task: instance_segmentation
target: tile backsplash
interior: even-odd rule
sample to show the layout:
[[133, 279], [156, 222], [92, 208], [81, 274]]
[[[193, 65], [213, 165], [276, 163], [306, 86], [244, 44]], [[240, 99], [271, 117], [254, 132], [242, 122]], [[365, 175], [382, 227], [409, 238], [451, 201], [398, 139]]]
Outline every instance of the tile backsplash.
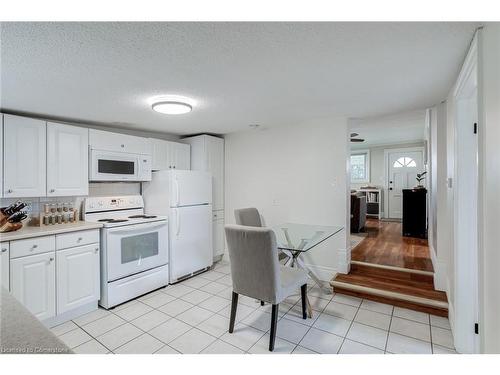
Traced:
[[[30, 219], [30, 224], [36, 224], [36, 220], [32, 220], [34, 218], [38, 219], [40, 212], [43, 211], [43, 207], [45, 203], [53, 203], [57, 202], [64, 203], [72, 203], [74, 208], [79, 210], [80, 219], [82, 219], [81, 215], [82, 211], [83, 203], [85, 196], [67, 196], [65, 197], [37, 197], [15, 198], [0, 198], [0, 207], [4, 207], [20, 200], [29, 204], [25, 210], [28, 212]], [[132, 195], [141, 195], [141, 184], [137, 182], [98, 182], [98, 183], [89, 183], [89, 196], [109, 196]]]

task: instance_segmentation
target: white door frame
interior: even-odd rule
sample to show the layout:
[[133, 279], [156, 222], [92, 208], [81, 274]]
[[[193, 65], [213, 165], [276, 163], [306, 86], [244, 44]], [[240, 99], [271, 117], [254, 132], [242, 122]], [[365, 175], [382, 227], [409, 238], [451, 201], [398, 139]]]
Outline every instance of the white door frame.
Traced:
[[[473, 134], [473, 121], [461, 122], [460, 112], [464, 107], [459, 104], [475, 93], [476, 97], [476, 106], [479, 106], [478, 89], [478, 54], [477, 35], [473, 40], [453, 91], [454, 139], [454, 179], [452, 187], [454, 202], [453, 210], [454, 240], [454, 299], [453, 314], [451, 318], [456, 349], [462, 353], [479, 353], [479, 336], [474, 333], [474, 323], [479, 323], [479, 277], [478, 273], [479, 233], [478, 223], [479, 215], [479, 171], [478, 166], [479, 154], [477, 134]], [[459, 163], [461, 151], [460, 146], [463, 142], [470, 145], [475, 143], [471, 151], [469, 147], [467, 154], [474, 154], [476, 162], [474, 169]], [[476, 121], [477, 123], [480, 109], [476, 108]], [[472, 194], [459, 194], [463, 190], [472, 192]], [[469, 214], [475, 212], [476, 216]]]
[[[384, 213], [383, 218], [389, 218], [389, 184], [390, 177], [389, 176], [389, 154], [397, 152], [422, 152], [422, 162], [425, 167], [424, 152], [424, 146], [419, 146], [417, 147], [410, 147], [394, 148], [390, 148], [384, 149], [384, 184], [383, 191], [384, 209]], [[427, 188], [427, 178], [424, 184]]]

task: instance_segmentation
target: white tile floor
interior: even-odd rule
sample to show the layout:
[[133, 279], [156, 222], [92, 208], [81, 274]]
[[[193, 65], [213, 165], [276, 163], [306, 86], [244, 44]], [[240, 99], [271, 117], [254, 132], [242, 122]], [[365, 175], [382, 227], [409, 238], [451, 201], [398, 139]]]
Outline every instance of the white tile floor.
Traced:
[[[77, 353], [116, 353], [139, 354], [218, 353], [226, 354], [267, 353], [271, 315], [269, 305], [261, 307], [259, 301], [244, 297], [240, 297], [234, 334], [228, 334], [231, 292], [231, 282], [230, 269], [226, 263], [219, 263], [212, 270], [178, 284], [164, 288], [126, 303], [108, 311], [100, 309], [53, 328], [52, 331]], [[319, 288], [311, 283], [309, 292], [314, 318], [302, 320], [299, 292], [280, 305], [275, 353], [311, 354], [318, 353], [360, 354], [371, 353], [429, 353], [444, 354], [455, 353], [452, 336], [448, 319], [339, 294], [326, 294]]]

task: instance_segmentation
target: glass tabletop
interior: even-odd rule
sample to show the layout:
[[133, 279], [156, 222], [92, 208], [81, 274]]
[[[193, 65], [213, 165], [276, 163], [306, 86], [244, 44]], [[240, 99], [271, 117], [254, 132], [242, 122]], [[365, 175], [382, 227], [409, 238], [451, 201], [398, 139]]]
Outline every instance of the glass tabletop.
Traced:
[[311, 225], [291, 223], [285, 223], [280, 225], [272, 227], [272, 228], [276, 235], [277, 244], [278, 248], [283, 250], [298, 251], [304, 252], [309, 250], [329, 238], [343, 230], [344, 228], [340, 226], [327, 226]]

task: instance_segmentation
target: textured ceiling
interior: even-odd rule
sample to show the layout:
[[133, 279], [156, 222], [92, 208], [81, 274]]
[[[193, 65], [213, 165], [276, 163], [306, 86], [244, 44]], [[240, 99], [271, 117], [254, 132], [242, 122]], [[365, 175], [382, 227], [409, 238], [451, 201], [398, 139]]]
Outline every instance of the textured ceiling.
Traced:
[[[3, 23], [1, 31], [1, 109], [146, 130], [184, 134], [203, 132], [225, 133], [248, 128], [249, 124], [257, 123], [267, 127], [312, 119], [339, 116], [360, 118], [424, 108], [440, 101], [445, 97], [457, 74], [476, 26], [472, 23]], [[165, 116], [152, 111], [148, 102], [149, 97], [163, 94], [177, 94], [191, 97], [198, 102], [191, 114], [180, 116]]]
[[384, 145], [418, 142], [422, 142], [425, 138], [425, 110], [418, 110], [409, 112], [395, 114], [388, 116], [377, 117], [351, 121], [351, 131], [359, 134], [358, 138], [363, 138], [366, 142], [358, 143], [351, 143], [351, 148], [356, 149]]

